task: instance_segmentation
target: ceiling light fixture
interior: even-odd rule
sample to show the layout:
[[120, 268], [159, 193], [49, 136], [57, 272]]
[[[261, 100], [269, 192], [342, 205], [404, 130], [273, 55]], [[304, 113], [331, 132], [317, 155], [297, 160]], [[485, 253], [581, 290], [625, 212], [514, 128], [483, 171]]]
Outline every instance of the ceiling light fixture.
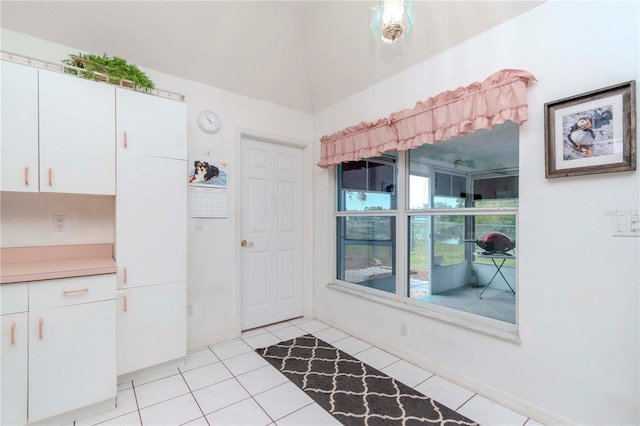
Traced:
[[372, 0], [371, 17], [371, 28], [373, 39], [380, 39], [383, 43], [391, 45], [400, 37], [407, 38], [411, 34], [414, 24], [414, 0]]

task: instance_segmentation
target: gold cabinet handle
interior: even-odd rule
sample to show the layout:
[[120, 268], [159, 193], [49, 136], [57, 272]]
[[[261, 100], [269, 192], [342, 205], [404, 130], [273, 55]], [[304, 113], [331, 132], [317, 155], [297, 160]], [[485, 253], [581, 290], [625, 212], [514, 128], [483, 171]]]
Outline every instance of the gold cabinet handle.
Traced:
[[41, 317], [39, 320], [39, 338], [42, 339], [43, 337], [43, 320]]
[[49, 186], [52, 186], [52, 168], [49, 168], [48, 171], [48, 180]]
[[17, 323], [13, 322], [11, 324], [11, 345], [14, 345], [15, 343], [15, 332], [16, 324]]
[[123, 283], [126, 284], [127, 282], [127, 269], [125, 266], [123, 269]]
[[29, 168], [27, 165], [24, 169], [24, 177], [25, 185], [29, 186]]
[[240, 244], [241, 244], [242, 247], [253, 247], [254, 245], [254, 243], [253, 242], [249, 242], [243, 239]]
[[127, 145], [127, 133], [125, 130], [123, 133], [123, 143], [125, 150], [128, 146]]
[[123, 297], [123, 311], [126, 312], [127, 310], [127, 297], [125, 294]]
[[72, 290], [65, 290], [64, 289], [63, 294], [66, 295], [81, 293], [88, 292], [88, 288], [84, 288]]

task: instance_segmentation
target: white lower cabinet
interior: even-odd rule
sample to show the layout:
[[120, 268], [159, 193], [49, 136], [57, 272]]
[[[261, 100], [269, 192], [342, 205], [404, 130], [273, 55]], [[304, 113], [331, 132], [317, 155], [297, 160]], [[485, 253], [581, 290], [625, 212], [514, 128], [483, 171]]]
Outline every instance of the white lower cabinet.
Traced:
[[100, 275], [39, 281], [27, 283], [2, 285], [1, 348], [1, 387], [0, 425], [21, 425], [40, 421], [92, 405], [115, 400], [117, 389], [116, 364], [116, 274]]
[[0, 425], [24, 425], [27, 421], [27, 375], [28, 367], [27, 363], [28, 355], [28, 313], [17, 313], [0, 316], [1, 327], [0, 358], [1, 363], [0, 404]]
[[115, 300], [105, 301], [44, 310], [29, 313], [29, 320], [31, 329], [29, 355], [29, 421], [33, 422], [104, 401], [116, 395], [116, 381], [114, 349], [115, 345]]
[[117, 320], [118, 376], [178, 359], [186, 356], [186, 281], [177, 283], [162, 284], [130, 288], [118, 291], [117, 304]]

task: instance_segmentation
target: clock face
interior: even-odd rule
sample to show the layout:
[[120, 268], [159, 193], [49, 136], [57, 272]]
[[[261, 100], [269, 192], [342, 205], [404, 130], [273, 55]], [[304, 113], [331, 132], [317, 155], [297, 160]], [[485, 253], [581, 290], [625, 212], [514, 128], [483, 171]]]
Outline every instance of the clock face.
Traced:
[[198, 123], [201, 129], [206, 132], [213, 133], [217, 131], [221, 127], [221, 122], [218, 116], [214, 113], [210, 111], [202, 111], [198, 116]]

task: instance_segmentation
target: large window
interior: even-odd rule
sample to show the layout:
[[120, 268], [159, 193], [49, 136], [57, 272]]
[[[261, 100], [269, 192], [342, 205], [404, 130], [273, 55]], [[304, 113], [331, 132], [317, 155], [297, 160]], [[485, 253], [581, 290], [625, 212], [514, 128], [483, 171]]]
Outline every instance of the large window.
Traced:
[[518, 197], [518, 127], [510, 122], [490, 131], [481, 131], [435, 145], [427, 145], [405, 152], [343, 164], [338, 167], [337, 256], [337, 279], [403, 297], [412, 303], [427, 306], [435, 305], [514, 324], [516, 320], [516, 248]]

